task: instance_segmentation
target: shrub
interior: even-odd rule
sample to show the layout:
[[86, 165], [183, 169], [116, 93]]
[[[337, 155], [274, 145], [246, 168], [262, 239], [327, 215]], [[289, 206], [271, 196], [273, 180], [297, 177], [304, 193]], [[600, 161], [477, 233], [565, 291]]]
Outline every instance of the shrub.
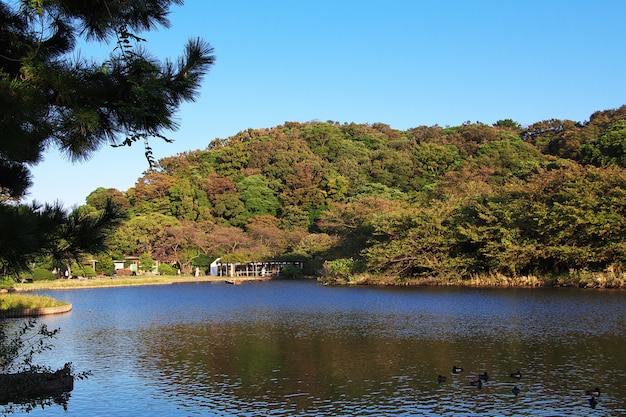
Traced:
[[126, 276], [130, 276], [132, 275], [132, 271], [128, 269], [119, 269], [115, 271], [115, 274], [119, 277]]
[[348, 276], [357, 273], [362, 272], [363, 268], [363, 263], [359, 261], [352, 258], [347, 259], [345, 258], [325, 262], [324, 267], [324, 272], [326, 275], [343, 276]]
[[56, 276], [50, 271], [44, 268], [37, 268], [31, 273], [31, 278], [35, 281], [51, 280], [56, 279]]
[[96, 277], [96, 273], [92, 267], [88, 265], [84, 266], [82, 267], [83, 275], [85, 277], [91, 278]]
[[77, 277], [84, 276], [84, 273], [83, 268], [76, 263], [73, 263], [71, 267], [71, 271], [72, 277]]
[[13, 287], [15, 283], [14, 279], [13, 279], [9, 277], [3, 277], [5, 278], [0, 278], [0, 289], [9, 289]]
[[280, 272], [280, 276], [282, 276], [294, 278], [298, 278], [302, 276], [303, 275], [303, 271], [301, 269], [294, 265], [288, 264], [283, 267]]
[[175, 268], [170, 265], [166, 264], [162, 264], [158, 266], [158, 271], [160, 275], [175, 275], [177, 274], [177, 270]]
[[149, 272], [153, 271], [154, 266], [155, 267], [156, 263], [148, 253], [144, 253], [146, 254], [141, 255], [139, 259], [139, 266], [140, 270], [145, 272]]
[[100, 275], [112, 276], [115, 271], [115, 266], [113, 261], [111, 257], [105, 255], [99, 258], [96, 264], [96, 272]]

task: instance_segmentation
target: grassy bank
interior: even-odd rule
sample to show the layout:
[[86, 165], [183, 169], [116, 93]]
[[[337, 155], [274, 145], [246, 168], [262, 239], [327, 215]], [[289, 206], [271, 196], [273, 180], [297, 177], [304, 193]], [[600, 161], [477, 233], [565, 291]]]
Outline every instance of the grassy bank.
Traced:
[[413, 286], [448, 286], [482, 288], [528, 288], [551, 287], [600, 288], [617, 288], [626, 289], [626, 273], [616, 273], [612, 271], [597, 272], [587, 271], [571, 271], [566, 274], [539, 276], [529, 275], [510, 277], [500, 274], [489, 274], [475, 275], [466, 279], [452, 277], [439, 279], [431, 278], [408, 278], [402, 279], [392, 276], [365, 274], [356, 274], [348, 276], [340, 276], [326, 277], [319, 280], [323, 283], [329, 285], [368, 285]]
[[[442, 286], [500, 288], [576, 287], [581, 288], [619, 288], [626, 289], [626, 273], [610, 271], [599, 272], [583, 271], [571, 271], [565, 274], [542, 276], [529, 275], [510, 277], [499, 274], [489, 274], [475, 275], [467, 279], [462, 279], [458, 277], [449, 277], [444, 279], [422, 278], [401, 279], [397, 277], [378, 274], [355, 274], [347, 276], [320, 277], [320, 282], [326, 285], [366, 285], [389, 286]], [[200, 277], [172, 275], [174, 276], [143, 276], [114, 278], [108, 277], [102, 277], [87, 279], [64, 279], [14, 284], [12, 289], [19, 292], [28, 291], [109, 287], [153, 285], [166, 285], [179, 283], [202, 282], [222, 282], [229, 277], [204, 276]], [[238, 280], [246, 280], [242, 277], [237, 277]]]
[[69, 303], [59, 301], [47, 296], [17, 294], [13, 293], [0, 295], [0, 312], [19, 310], [43, 308], [58, 307], [66, 305]]
[[166, 285], [178, 283], [199, 282], [220, 282], [225, 280], [225, 277], [213, 277], [205, 276], [201, 277], [183, 276], [136, 276], [134, 277], [120, 277], [116, 278], [108, 277], [101, 277], [86, 279], [64, 279], [41, 281], [37, 281], [30, 283], [17, 283], [13, 285], [12, 289], [19, 292], [26, 291], [51, 290], [60, 289], [93, 288], [106, 287], [129, 286], [154, 285]]

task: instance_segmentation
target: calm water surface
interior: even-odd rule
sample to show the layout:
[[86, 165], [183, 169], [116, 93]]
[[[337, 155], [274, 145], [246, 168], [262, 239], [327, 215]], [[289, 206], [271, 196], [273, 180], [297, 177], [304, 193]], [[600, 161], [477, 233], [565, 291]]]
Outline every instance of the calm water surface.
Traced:
[[[65, 410], [58, 405], [31, 411], [29, 415], [62, 416], [571, 416], [614, 416], [626, 414], [626, 292], [565, 289], [527, 290], [487, 290], [424, 288], [328, 288], [309, 281], [276, 281], [234, 285], [215, 283], [57, 291], [45, 293], [73, 304], [73, 312], [41, 320], [62, 330], [53, 350], [39, 360], [55, 367], [71, 360], [77, 371], [92, 370], [92, 377], [77, 382]], [[594, 410], [590, 407], [585, 390], [599, 386], [602, 393]], [[480, 390], [469, 383], [485, 370], [491, 377]], [[509, 374], [519, 369], [524, 376], [517, 382]], [[455, 375], [450, 371], [453, 365], [463, 366], [464, 372]], [[510, 391], [515, 385], [522, 391], [516, 397]], [[439, 374], [448, 377], [442, 384], [436, 380]]]

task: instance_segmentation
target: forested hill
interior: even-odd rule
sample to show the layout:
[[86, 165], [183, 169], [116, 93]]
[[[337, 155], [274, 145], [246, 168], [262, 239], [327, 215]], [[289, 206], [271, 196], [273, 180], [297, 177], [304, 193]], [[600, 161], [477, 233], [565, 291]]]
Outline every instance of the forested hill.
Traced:
[[157, 168], [138, 179], [135, 187], [125, 191], [99, 188], [89, 195], [85, 209], [101, 209], [108, 197], [127, 212], [127, 219], [110, 241], [111, 256], [148, 253], [155, 259], [178, 263], [185, 273], [196, 266], [205, 267], [212, 259], [245, 260], [299, 258], [306, 261], [308, 274], [323, 273], [324, 279], [448, 283], [482, 276], [531, 280], [530, 276], [555, 280], [580, 278], [598, 270], [615, 285], [621, 284], [622, 262], [626, 257], [626, 107], [596, 112], [585, 122], [551, 119], [523, 128], [510, 118], [491, 125], [469, 122], [455, 127], [421, 126], [400, 132], [384, 124], [342, 124], [334, 122], [289, 123], [266, 129], [248, 129], [228, 138], [213, 140], [207, 148], [161, 159]]

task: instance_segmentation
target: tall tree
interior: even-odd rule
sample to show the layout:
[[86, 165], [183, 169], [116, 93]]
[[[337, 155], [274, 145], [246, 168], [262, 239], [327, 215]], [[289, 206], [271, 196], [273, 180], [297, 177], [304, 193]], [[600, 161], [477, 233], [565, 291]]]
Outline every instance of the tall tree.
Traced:
[[[201, 39], [190, 39], [177, 62], [154, 60], [146, 49], [137, 46], [143, 39], [137, 34], [160, 26], [169, 27], [168, 14], [170, 6], [183, 4], [181, 0], [149, 0], [128, 2], [123, 0], [86, 1], [70, 0], [0, 1], [0, 130], [3, 136], [0, 145], [0, 230], [8, 230], [15, 225], [44, 228], [42, 221], [50, 217], [58, 220], [57, 226], [62, 228], [79, 219], [59, 214], [59, 205], [39, 207], [9, 206], [10, 201], [19, 201], [31, 183], [29, 166], [38, 163], [47, 148], [56, 147], [72, 161], [85, 160], [106, 143], [114, 146], [129, 145], [143, 140], [149, 165], [154, 166], [149, 139], [155, 137], [169, 141], [162, 132], [178, 127], [173, 116], [182, 102], [195, 100], [203, 76], [214, 63], [213, 48]], [[0, 260], [11, 260], [10, 269], [16, 271], [38, 252], [53, 250], [44, 240], [31, 245], [21, 246], [16, 242], [4, 239], [4, 232], [0, 248]], [[107, 59], [100, 62], [81, 58], [77, 45], [81, 37], [87, 42], [108, 42], [112, 49]], [[95, 227], [102, 223], [90, 223]]]

